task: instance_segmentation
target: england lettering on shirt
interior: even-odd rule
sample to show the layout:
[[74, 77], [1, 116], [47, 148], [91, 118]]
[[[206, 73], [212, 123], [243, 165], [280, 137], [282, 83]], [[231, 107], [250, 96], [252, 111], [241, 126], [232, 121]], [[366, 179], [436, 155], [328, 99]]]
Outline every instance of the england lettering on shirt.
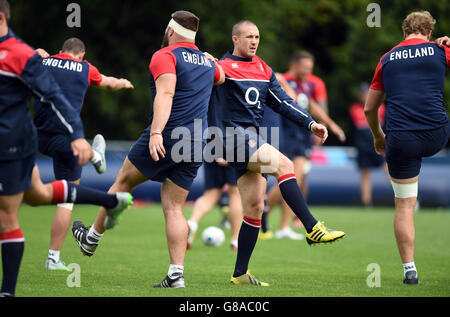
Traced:
[[66, 60], [50, 58], [47, 58], [43, 60], [43, 65], [46, 66], [69, 70], [71, 71], [82, 72], [83, 70], [83, 66], [81, 63], [74, 61], [70, 60]]
[[184, 51], [182, 53], [183, 58], [185, 62], [193, 64], [200, 65], [212, 68], [211, 62], [203, 55], [197, 54], [196, 53], [192, 54], [188, 52]]
[[426, 47], [405, 49], [406, 50], [400, 50], [390, 53], [390, 61], [396, 60], [399, 59], [409, 59], [428, 56], [431, 56], [435, 54], [434, 48], [430, 46]]

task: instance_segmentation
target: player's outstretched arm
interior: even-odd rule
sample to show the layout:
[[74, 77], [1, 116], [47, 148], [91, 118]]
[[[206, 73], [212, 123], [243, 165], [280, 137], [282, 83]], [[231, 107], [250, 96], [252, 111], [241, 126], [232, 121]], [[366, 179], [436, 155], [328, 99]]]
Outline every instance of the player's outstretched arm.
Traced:
[[123, 89], [130, 89], [134, 88], [134, 87], [131, 82], [126, 79], [122, 78], [117, 78], [109, 76], [101, 75], [102, 76], [102, 80], [98, 86], [98, 87], [109, 90], [115, 91]]
[[153, 119], [151, 126], [149, 147], [150, 155], [154, 161], [159, 161], [159, 155], [164, 158], [166, 153], [163, 143], [162, 133], [170, 117], [177, 79], [176, 74], [166, 73], [159, 76], [155, 81], [156, 91], [155, 99], [153, 105]]
[[385, 94], [383, 90], [376, 90], [371, 88], [369, 90], [364, 109], [366, 119], [373, 135], [374, 139], [374, 143], [376, 152], [380, 155], [385, 156], [385, 149], [386, 145], [385, 136], [380, 124], [378, 110], [383, 101]]

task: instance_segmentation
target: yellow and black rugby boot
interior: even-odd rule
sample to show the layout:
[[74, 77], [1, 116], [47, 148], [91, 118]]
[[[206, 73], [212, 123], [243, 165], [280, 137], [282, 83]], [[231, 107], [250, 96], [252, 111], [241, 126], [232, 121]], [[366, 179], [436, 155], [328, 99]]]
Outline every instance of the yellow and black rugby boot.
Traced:
[[269, 284], [258, 280], [251, 274], [249, 270], [247, 270], [247, 273], [242, 275], [238, 277], [231, 277], [231, 281], [229, 281], [233, 284], [242, 284], [260, 286], [269, 286]]
[[319, 221], [313, 228], [310, 233], [305, 233], [307, 243], [310, 245], [314, 244], [323, 243], [329, 243], [335, 241], [344, 237], [345, 233], [341, 231], [331, 230], [333, 229], [326, 228], [323, 222]]

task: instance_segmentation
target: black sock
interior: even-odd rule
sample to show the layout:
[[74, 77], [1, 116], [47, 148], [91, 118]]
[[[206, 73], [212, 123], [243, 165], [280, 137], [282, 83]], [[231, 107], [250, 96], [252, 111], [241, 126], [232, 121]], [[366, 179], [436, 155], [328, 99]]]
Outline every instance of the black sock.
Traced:
[[317, 222], [310, 212], [305, 201], [298, 185], [294, 174], [289, 174], [279, 178], [278, 180], [281, 193], [288, 206], [292, 209], [296, 216], [300, 219], [308, 233], [310, 232]]
[[78, 185], [72, 183], [68, 183], [69, 192], [70, 194], [74, 186], [76, 189], [75, 201], [70, 201], [76, 204], [86, 204], [101, 205], [107, 209], [111, 209], [117, 206], [118, 201], [117, 200], [116, 195], [112, 195], [101, 191]]
[[56, 181], [52, 183], [54, 191], [53, 204], [64, 203], [87, 204], [97, 205], [105, 207], [107, 209], [111, 209], [117, 206], [118, 201], [115, 194], [109, 194], [105, 192], [93, 189], [65, 181], [64, 179], [60, 181]]
[[13, 231], [4, 233], [0, 233], [0, 241], [2, 245], [1, 249], [2, 256], [3, 278], [2, 282], [1, 293], [7, 293], [14, 296], [20, 265], [24, 250], [24, 240], [21, 229], [18, 229]]
[[244, 220], [241, 227], [238, 238], [238, 244], [237, 257], [233, 277], [237, 277], [242, 275], [246, 273], [248, 268], [248, 264], [252, 253], [254, 248], [257, 241], [259, 231], [261, 223], [261, 220], [244, 217]]

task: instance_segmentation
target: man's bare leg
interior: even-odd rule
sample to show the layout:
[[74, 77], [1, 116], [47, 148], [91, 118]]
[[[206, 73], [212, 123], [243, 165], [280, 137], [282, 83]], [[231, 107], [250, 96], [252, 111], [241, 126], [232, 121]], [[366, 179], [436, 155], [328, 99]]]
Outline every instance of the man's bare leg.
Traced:
[[[67, 270], [63, 262], [60, 262], [60, 253], [68, 230], [70, 226], [72, 217], [73, 203], [68, 204], [57, 204], [56, 210], [51, 229], [51, 234], [50, 247], [47, 260], [45, 266], [46, 269], [54, 269]], [[71, 183], [80, 184], [80, 180], [77, 180]]]
[[187, 196], [189, 192], [177, 185], [169, 181], [165, 181], [162, 185], [161, 192], [161, 200], [166, 222], [166, 232], [170, 256], [171, 265], [184, 265], [184, 261], [186, 249], [188, 230], [187, 222], [182, 212]]
[[[127, 156], [124, 161], [123, 165], [118, 174], [114, 183], [108, 191], [108, 193], [113, 194], [119, 192], [131, 192], [135, 187], [144, 182], [148, 180], [129, 160]], [[100, 207], [96, 218], [94, 223], [92, 227], [97, 233], [102, 234], [107, 230], [104, 225], [107, 214], [105, 207]]]
[[396, 211], [394, 219], [394, 230], [398, 248], [403, 265], [404, 271], [404, 275], [405, 279], [408, 271], [415, 271], [415, 276], [410, 280], [414, 280], [414, 285], [417, 278], [417, 270], [414, 261], [415, 238], [414, 215], [414, 210], [417, 198], [417, 189], [418, 175], [417, 177], [406, 179], [399, 179], [391, 178], [394, 189]]
[[[79, 246], [82, 253], [87, 256], [91, 256], [94, 254], [100, 240], [106, 230], [105, 221], [109, 224], [111, 228], [114, 226], [117, 220], [108, 215], [104, 207], [100, 207], [97, 215], [94, 224], [88, 228], [80, 221], [75, 221], [72, 225], [72, 233]], [[137, 170], [137, 168], [126, 158], [118, 174], [114, 183], [111, 187], [108, 192], [110, 195], [121, 192], [123, 190], [130, 193], [135, 187], [147, 180], [145, 176]]]
[[184, 288], [185, 284], [183, 275], [184, 269], [184, 262], [186, 251], [188, 230], [188, 225], [182, 211], [189, 191], [167, 180], [162, 184], [161, 195], [162, 206], [164, 213], [166, 225], [166, 233], [170, 258], [170, 263], [167, 277], [160, 283], [154, 285], [154, 287], [159, 287]]

